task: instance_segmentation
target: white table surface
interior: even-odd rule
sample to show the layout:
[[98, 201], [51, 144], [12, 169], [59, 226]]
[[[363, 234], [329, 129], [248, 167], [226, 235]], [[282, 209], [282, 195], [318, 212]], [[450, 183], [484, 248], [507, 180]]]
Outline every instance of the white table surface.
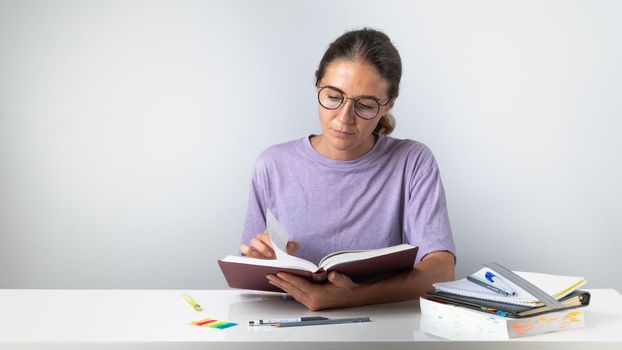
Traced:
[[[598, 348], [622, 349], [622, 296], [613, 289], [593, 289], [591, 305], [586, 309], [586, 328], [545, 334], [499, 342], [450, 341], [421, 331], [419, 303], [415, 301], [315, 312], [311, 312], [295, 301], [280, 294], [233, 290], [28, 290], [0, 289], [0, 349], [63, 348], [97, 348], [164, 349], [208, 348], [229, 349], [245, 348], [262, 349], [316, 349], [320, 348], [395, 349], [435, 348], [439, 349], [526, 348], [532, 349], [540, 347], [549, 349]], [[289, 318], [312, 315], [339, 317], [370, 316], [373, 322], [366, 323], [285, 328], [265, 327], [248, 327], [248, 320], [267, 318]], [[194, 326], [189, 322], [209, 318], [238, 323], [239, 325], [223, 330]], [[188, 292], [204, 309], [203, 313], [194, 311], [180, 295]]]

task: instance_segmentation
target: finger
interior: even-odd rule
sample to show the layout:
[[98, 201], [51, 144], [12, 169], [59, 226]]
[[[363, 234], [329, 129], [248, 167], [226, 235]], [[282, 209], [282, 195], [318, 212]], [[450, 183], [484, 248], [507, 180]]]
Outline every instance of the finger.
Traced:
[[292, 286], [274, 275], [267, 275], [266, 278], [267, 278], [269, 283], [279, 288], [285, 292], [289, 294], [292, 288]]
[[[270, 283], [280, 288], [290, 294], [293, 298], [306, 305], [309, 293], [305, 290], [299, 288], [294, 284], [290, 282], [297, 277], [289, 274], [278, 273], [277, 275], [271, 275], [267, 276]], [[280, 277], [285, 277], [289, 279], [289, 281], [282, 278]], [[292, 276], [293, 278], [287, 277]]]
[[341, 274], [333, 271], [328, 274], [328, 278], [329, 282], [339, 287], [349, 287], [354, 285], [354, 283], [347, 275]]
[[247, 256], [249, 256], [252, 251], [250, 247], [246, 245], [242, 244], [241, 244], [239, 248], [241, 253]]
[[274, 256], [272, 249], [261, 241], [256, 238], [253, 238], [250, 243], [253, 248], [265, 257], [270, 258]]
[[287, 273], [279, 272], [276, 276], [285, 282], [292, 285], [293, 286], [297, 289], [304, 291], [310, 291], [315, 285], [309, 282], [305, 279], [295, 275]]
[[299, 246], [297, 242], [293, 241], [289, 241], [287, 244], [287, 253], [291, 255], [298, 250]]
[[255, 258], [265, 259], [265, 256], [256, 250], [252, 247], [248, 246], [242, 244], [241, 246], [240, 244], [240, 250], [245, 256]]
[[272, 248], [272, 242], [269, 236], [269, 234], [267, 230], [266, 230], [262, 232], [258, 234], [257, 234], [256, 238], [265, 244], [269, 247]]

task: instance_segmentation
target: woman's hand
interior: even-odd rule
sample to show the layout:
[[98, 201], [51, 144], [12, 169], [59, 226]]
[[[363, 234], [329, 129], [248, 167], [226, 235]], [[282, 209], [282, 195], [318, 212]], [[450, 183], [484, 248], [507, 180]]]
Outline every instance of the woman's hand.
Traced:
[[284, 291], [313, 311], [322, 309], [342, 307], [348, 307], [409, 300], [417, 298], [433, 288], [433, 283], [441, 281], [450, 281], [454, 279], [454, 272], [455, 258], [452, 253], [444, 251], [438, 251], [427, 254], [413, 269], [373, 283], [365, 284], [356, 284], [348, 276], [334, 272], [328, 273], [328, 282], [321, 284], [314, 284], [298, 276], [281, 272], [266, 276], [270, 282]]
[[[245, 255], [249, 257], [255, 258], [266, 259], [274, 259], [276, 258], [269, 235], [268, 231], [266, 230], [254, 236], [256, 237], [250, 240], [250, 246], [242, 244], [240, 246], [240, 251]], [[292, 255], [298, 248], [298, 244], [292, 240], [287, 243], [287, 254]]]
[[289, 294], [295, 299], [306, 306], [310, 310], [314, 311], [329, 308], [359, 306], [359, 300], [357, 292], [361, 290], [360, 285], [353, 282], [348, 276], [333, 271], [328, 273], [328, 281], [323, 284], [314, 284], [300, 277], [290, 274], [281, 272], [276, 275], [267, 275], [269, 283], [278, 287]]

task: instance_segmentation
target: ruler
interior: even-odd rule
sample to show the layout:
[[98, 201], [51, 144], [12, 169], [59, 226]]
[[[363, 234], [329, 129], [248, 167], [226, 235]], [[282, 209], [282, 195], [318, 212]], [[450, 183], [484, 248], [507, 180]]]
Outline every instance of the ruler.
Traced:
[[558, 309], [566, 307], [553, 297], [542, 290], [516, 274], [510, 270], [497, 263], [488, 263], [482, 265], [489, 268], [496, 272], [503, 277], [528, 292], [533, 296], [546, 305], [552, 309]]

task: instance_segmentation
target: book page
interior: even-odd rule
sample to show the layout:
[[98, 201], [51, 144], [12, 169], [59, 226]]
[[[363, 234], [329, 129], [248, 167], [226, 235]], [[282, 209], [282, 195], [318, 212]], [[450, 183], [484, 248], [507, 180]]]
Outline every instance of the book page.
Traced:
[[277, 259], [286, 259], [291, 256], [287, 254], [287, 243], [289, 239], [289, 235], [274, 216], [268, 208], [267, 213], [267, 219], [266, 221], [267, 227], [274, 251]]
[[392, 253], [413, 248], [413, 246], [406, 244], [402, 244], [396, 246], [367, 250], [342, 251], [333, 253], [327, 256], [320, 261], [319, 266], [326, 270], [331, 267], [338, 265], [342, 263], [366, 259], [389, 254]]
[[226, 257], [221, 261], [228, 262], [246, 264], [252, 265], [265, 266], [277, 267], [284, 268], [289, 268], [305, 270], [314, 273], [318, 268], [316, 265], [306, 260], [297, 257], [291, 256], [284, 260], [264, 259], [252, 258], [244, 256], [233, 256], [231, 255]]
[[354, 253], [365, 252], [369, 250], [343, 250], [341, 251], [337, 251], [329, 254], [322, 258], [321, 262], [320, 260], [320, 265], [325, 261], [331, 258], [331, 257], [343, 254], [350, 253]]
[[567, 276], [530, 272], [515, 271], [516, 274], [555, 298], [560, 299], [569, 294], [583, 285], [587, 282], [583, 277], [575, 276]]
[[[515, 274], [531, 283], [543, 291], [547, 294], [552, 296], [557, 299], [560, 299], [586, 283], [584, 277], [556, 275], [542, 273], [528, 272], [514, 271]], [[483, 268], [472, 275], [484, 280], [487, 278], [485, 276], [487, 271], [494, 272], [501, 281], [510, 286], [512, 286], [517, 293], [522, 293], [523, 289], [519, 286], [506, 279], [505, 277], [497, 273], [493, 270], [489, 268]], [[532, 295], [525, 291], [526, 295]], [[537, 300], [534, 296], [533, 300]]]

